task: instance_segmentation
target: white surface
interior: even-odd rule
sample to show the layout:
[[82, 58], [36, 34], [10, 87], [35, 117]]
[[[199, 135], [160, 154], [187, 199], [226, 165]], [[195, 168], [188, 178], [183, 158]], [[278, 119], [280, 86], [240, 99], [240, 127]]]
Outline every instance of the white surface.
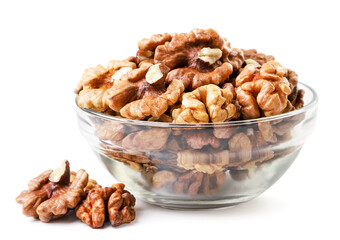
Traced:
[[[186, 1], [91, 1], [0, 1], [0, 40], [1, 122], [0, 126], [1, 146], [1, 198], [0, 237], [9, 236], [13, 239], [57, 239], [64, 238], [91, 239], [95, 238], [132, 239], [183, 239], [187, 237], [194, 239], [208, 238], [245, 239], [339, 239], [339, 171], [340, 164], [339, 149], [339, 55], [339, 9], [336, 5], [337, 1], [232, 1], [196, 1], [192, 2]], [[298, 72], [300, 81], [308, 84], [316, 89], [320, 97], [319, 114], [315, 131], [288, 172], [272, 187], [257, 199], [230, 209], [202, 211], [180, 211], [166, 210], [137, 201], [137, 218], [133, 223], [115, 229], [108, 225], [99, 230], [93, 230], [72, 216], [46, 224], [21, 215], [21, 206], [15, 202], [15, 198], [27, 185], [27, 181], [46, 169], [54, 168], [65, 158], [70, 160], [72, 169], [85, 168], [91, 176], [104, 186], [110, 185], [115, 181], [94, 156], [85, 140], [79, 133], [76, 119], [73, 90], [85, 68], [114, 59], [122, 59], [136, 53], [138, 41], [155, 33], [174, 32], [186, 32], [194, 28], [214, 28], [229, 39], [234, 47], [255, 48], [266, 53], [275, 55], [277, 60]]]

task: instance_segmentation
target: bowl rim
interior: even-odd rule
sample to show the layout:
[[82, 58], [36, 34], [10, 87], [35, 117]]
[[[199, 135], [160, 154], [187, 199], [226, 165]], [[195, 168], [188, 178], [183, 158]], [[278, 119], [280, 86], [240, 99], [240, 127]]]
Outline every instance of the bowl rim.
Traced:
[[85, 108], [80, 108], [77, 102], [77, 95], [75, 99], [76, 106], [78, 111], [106, 120], [111, 120], [125, 124], [134, 125], [138, 125], [154, 127], [168, 127], [185, 128], [198, 127], [202, 128], [211, 127], [222, 127], [235, 126], [235, 125], [239, 126], [252, 124], [260, 122], [274, 121], [290, 117], [306, 112], [311, 109], [317, 106], [318, 102], [318, 96], [315, 90], [311, 87], [306, 84], [299, 82], [297, 86], [303, 86], [303, 89], [309, 90], [312, 94], [312, 99], [305, 105], [303, 107], [296, 110], [281, 114], [268, 117], [257, 118], [253, 119], [232, 121], [227, 122], [209, 123], [174, 123], [162, 122], [139, 120], [135, 120], [108, 115], [91, 109]]

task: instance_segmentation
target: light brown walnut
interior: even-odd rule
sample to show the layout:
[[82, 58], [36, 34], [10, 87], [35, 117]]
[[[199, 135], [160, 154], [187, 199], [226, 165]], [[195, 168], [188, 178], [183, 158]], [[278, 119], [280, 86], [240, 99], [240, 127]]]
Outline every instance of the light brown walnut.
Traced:
[[94, 68], [90, 68], [86, 69], [76, 89], [75, 88], [75, 93], [79, 94], [77, 100], [79, 107], [84, 108], [89, 108], [101, 112], [105, 111], [108, 107], [104, 98], [103, 99], [106, 90], [112, 87], [114, 80], [120, 78], [122, 74], [126, 73], [137, 67], [136, 64], [132, 62], [125, 60], [115, 60], [109, 62], [107, 69], [101, 65], [99, 65]]
[[104, 99], [107, 105], [113, 110], [117, 112], [127, 104], [135, 100], [144, 98], [145, 97], [155, 97], [161, 95], [165, 90], [164, 86], [160, 85], [155, 86], [146, 82], [145, 76], [152, 64], [143, 64], [138, 68], [131, 71], [122, 76], [120, 80], [114, 82], [113, 86], [105, 92]]
[[150, 96], [139, 100], [134, 101], [124, 106], [120, 111], [121, 115], [126, 118], [140, 120], [150, 116], [157, 118], [164, 114], [168, 109], [169, 106], [173, 105], [177, 102], [181, 95], [184, 90], [184, 87], [182, 82], [178, 80], [173, 80], [167, 88], [165, 92], [160, 95], [155, 97]]
[[288, 96], [291, 92], [287, 78], [287, 69], [283, 67], [280, 63], [271, 61], [262, 65], [260, 69], [252, 64], [247, 65], [236, 79], [237, 95], [237, 99], [242, 106], [242, 117], [245, 119], [256, 118], [260, 116], [260, 108], [265, 116], [273, 116], [282, 113], [286, 110], [288, 102]]
[[139, 60], [142, 61], [144, 60], [153, 58], [155, 50], [157, 47], [157, 46], [165, 44], [167, 42], [171, 41], [173, 35], [166, 33], [162, 34], [158, 34], [152, 35], [150, 39], [147, 39], [145, 38], [138, 42], [138, 50], [136, 55]]
[[172, 111], [172, 116], [175, 123], [206, 123], [210, 120], [213, 122], [222, 122], [227, 121], [233, 118], [237, 113], [237, 108], [232, 102], [234, 96], [232, 91], [227, 88], [224, 89], [212, 84], [202, 86], [195, 90], [191, 92], [185, 93], [182, 98], [182, 103], [180, 107]]
[[54, 218], [58, 218], [66, 214], [71, 209], [75, 208], [85, 194], [84, 190], [88, 182], [88, 174], [82, 169], [77, 172], [72, 183], [70, 180], [70, 170], [68, 161], [64, 161], [60, 167], [53, 171], [52, 170], [48, 170], [43, 173], [29, 182], [29, 189], [22, 192], [16, 199], [18, 203], [23, 205], [23, 213], [27, 216], [39, 218], [42, 222], [48, 222]]

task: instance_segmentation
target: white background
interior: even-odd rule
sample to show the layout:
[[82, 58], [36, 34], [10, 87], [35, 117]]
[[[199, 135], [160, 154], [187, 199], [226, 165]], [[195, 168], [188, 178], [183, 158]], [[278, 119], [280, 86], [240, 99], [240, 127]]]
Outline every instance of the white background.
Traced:
[[[212, 1], [90, 1], [0, 1], [0, 101], [1, 107], [0, 130], [1, 142], [0, 239], [9, 234], [13, 239], [58, 239], [63, 238], [92, 239], [96, 238], [131, 239], [190, 239], [213, 238], [236, 239], [339, 239], [339, 183], [340, 160], [339, 101], [340, 95], [339, 8], [334, 1]], [[204, 211], [181, 211], [167, 210], [147, 204], [137, 199], [137, 218], [133, 223], [114, 228], [107, 224], [103, 229], [93, 230], [72, 216], [46, 224], [22, 215], [20, 206], [15, 202], [15, 198], [27, 185], [28, 181], [46, 169], [55, 168], [64, 159], [69, 159], [72, 169], [85, 168], [101, 185], [108, 186], [116, 182], [96, 158], [79, 132], [77, 126], [73, 91], [85, 68], [105, 63], [114, 59], [123, 59], [136, 53], [138, 40], [156, 33], [187, 32], [194, 28], [213, 28], [229, 39], [233, 47], [252, 48], [273, 55], [285, 66], [298, 72], [300, 80], [316, 89], [320, 98], [317, 126], [295, 162], [284, 176], [272, 187], [256, 199], [233, 208]]]

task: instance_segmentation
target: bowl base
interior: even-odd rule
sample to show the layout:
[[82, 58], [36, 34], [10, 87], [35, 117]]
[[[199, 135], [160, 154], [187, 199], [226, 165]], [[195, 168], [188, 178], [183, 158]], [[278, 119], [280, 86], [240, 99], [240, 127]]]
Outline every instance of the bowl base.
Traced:
[[138, 196], [140, 199], [146, 202], [163, 208], [177, 210], [197, 210], [208, 209], [225, 208], [229, 208], [237, 205], [251, 200], [255, 198], [257, 196], [241, 196], [232, 198], [217, 200], [203, 200], [205, 201], [200, 200], [194, 201], [196, 200], [190, 200], [166, 199], [158, 199], [153, 197], [147, 198], [149, 197]]

